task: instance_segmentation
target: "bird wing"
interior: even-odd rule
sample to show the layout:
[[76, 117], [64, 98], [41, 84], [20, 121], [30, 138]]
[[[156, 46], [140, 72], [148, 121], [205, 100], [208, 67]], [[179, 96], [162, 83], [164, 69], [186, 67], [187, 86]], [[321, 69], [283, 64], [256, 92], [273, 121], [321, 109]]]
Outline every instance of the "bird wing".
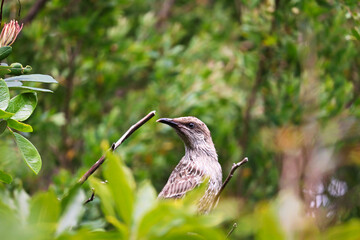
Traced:
[[180, 161], [180, 162], [175, 168], [171, 174], [166, 184], [160, 193], [158, 198], [179, 198], [183, 196], [187, 192], [191, 190], [201, 183], [203, 180], [204, 173], [192, 160], [184, 162]]

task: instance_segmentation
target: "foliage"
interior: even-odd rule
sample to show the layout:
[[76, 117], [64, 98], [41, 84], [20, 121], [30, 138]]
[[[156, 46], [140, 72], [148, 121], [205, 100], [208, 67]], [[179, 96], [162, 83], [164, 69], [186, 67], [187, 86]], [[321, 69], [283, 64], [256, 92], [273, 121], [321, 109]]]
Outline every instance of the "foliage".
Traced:
[[[47, 236], [61, 238], [90, 238], [140, 237], [145, 233], [154, 238], [178, 232], [172, 232], [174, 224], [184, 223], [182, 231], [189, 225], [226, 235], [235, 221], [239, 225], [229, 238], [238, 239], [305, 239], [359, 238], [359, 158], [359, 103], [359, 2], [322, 0], [310, 1], [283, 0], [265, 1], [166, 1], [132, 1], [124, 0], [94, 1], [55, 1], [47, 2], [32, 22], [28, 22], [16, 42], [20, 47], [12, 49], [15, 54], [8, 56], [11, 62], [29, 62], [37, 72], [50, 73], [60, 84], [52, 87], [54, 94], [42, 96], [37, 105], [42, 110], [33, 112], [27, 122], [37, 133], [24, 135], [36, 145], [45, 160], [37, 178], [17, 163], [18, 158], [14, 151], [14, 144], [2, 135], [0, 142], [0, 165], [7, 173], [0, 172], [1, 179], [10, 183], [9, 172], [15, 179], [3, 189], [16, 203], [23, 188], [35, 200], [41, 189], [49, 189], [46, 193], [60, 198], [102, 154], [103, 145], [116, 140], [132, 124], [149, 111], [156, 110], [159, 117], [197, 116], [209, 126], [225, 176], [232, 163], [248, 156], [250, 162], [237, 173], [231, 181], [214, 212], [209, 217], [199, 218], [180, 203], [160, 203], [152, 201], [183, 154], [183, 146], [173, 130], [149, 121], [118, 149], [121, 169], [131, 169], [133, 180], [128, 177], [128, 170], [123, 170], [123, 175], [112, 175], [107, 164], [103, 169], [105, 184], [96, 178], [90, 179], [91, 187], [95, 188], [95, 200], [84, 207], [77, 206], [76, 210], [85, 211], [69, 231], [69, 226], [63, 226], [64, 231], [56, 235], [63, 204], [47, 219], [55, 225]], [[145, 221], [152, 226], [138, 225], [146, 216], [138, 217], [137, 198], [147, 199], [153, 218]], [[22, 1], [22, 12], [27, 14], [35, 1]], [[10, 11], [18, 5], [16, 1], [5, 5], [5, 11]], [[222, 215], [214, 225], [206, 224], [218, 214]], [[87, 184], [84, 188], [87, 197], [92, 194]], [[0, 125], [0, 130], [5, 128], [4, 120]], [[5, 97], [0, 106], [10, 100]], [[7, 95], [5, 87], [0, 96]], [[20, 67], [25, 73], [30, 68]], [[7, 72], [12, 65], [3, 67]], [[118, 184], [116, 189], [110, 179]], [[31, 88], [33, 83], [25, 81]]]
[[[21, 75], [24, 74], [28, 74], [31, 70], [30, 66], [23, 67], [20, 63], [14, 63], [9, 66], [6, 64], [0, 66], [0, 135], [7, 129], [9, 130], [19, 148], [22, 157], [29, 167], [35, 174], [39, 173], [42, 164], [40, 155], [33, 144], [23, 136], [13, 131], [32, 132], [33, 130], [32, 126], [21, 122], [28, 119], [32, 114], [37, 104], [37, 95], [34, 91], [53, 92], [48, 89], [27, 86], [23, 86], [23, 82], [57, 83], [57, 81], [51, 77], [47, 75], [34, 74], [28, 75]], [[3, 60], [10, 55], [12, 51], [12, 47], [8, 46], [2, 46], [0, 49], [0, 60]], [[11, 183], [12, 179], [11, 175], [0, 170], [0, 181], [7, 183]], [[14, 89], [27, 90], [10, 99], [10, 95], [9, 88]], [[7, 75], [20, 75], [22, 76], [11, 77], [3, 79]], [[2, 34], [1, 37], [1, 42], [7, 36]], [[3, 31], [7, 28], [5, 24]]]

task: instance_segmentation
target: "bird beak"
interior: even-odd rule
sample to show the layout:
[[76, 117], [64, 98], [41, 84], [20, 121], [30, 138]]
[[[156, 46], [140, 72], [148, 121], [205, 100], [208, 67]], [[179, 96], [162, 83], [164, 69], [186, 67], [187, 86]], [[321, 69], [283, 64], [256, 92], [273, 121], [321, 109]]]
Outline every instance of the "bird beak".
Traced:
[[172, 119], [170, 118], [160, 118], [162, 119], [158, 119], [157, 122], [163, 123], [168, 125], [172, 127], [177, 127], [178, 125], [179, 124]]

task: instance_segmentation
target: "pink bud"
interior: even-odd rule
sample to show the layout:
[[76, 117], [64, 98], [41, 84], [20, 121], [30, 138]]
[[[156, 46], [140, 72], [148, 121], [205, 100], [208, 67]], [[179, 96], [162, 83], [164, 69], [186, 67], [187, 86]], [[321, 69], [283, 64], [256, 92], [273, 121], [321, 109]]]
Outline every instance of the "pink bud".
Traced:
[[11, 20], [10, 23], [4, 24], [0, 37], [0, 47], [9, 46], [13, 44], [16, 39], [16, 38], [22, 29], [23, 28], [23, 24], [20, 26], [17, 21], [13, 20]]

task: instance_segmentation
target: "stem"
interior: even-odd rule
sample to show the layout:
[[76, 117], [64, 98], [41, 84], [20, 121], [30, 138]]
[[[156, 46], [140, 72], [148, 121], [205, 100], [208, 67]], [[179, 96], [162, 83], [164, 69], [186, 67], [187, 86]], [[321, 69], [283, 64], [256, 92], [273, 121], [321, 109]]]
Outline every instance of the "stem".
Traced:
[[246, 156], [243, 160], [235, 164], [235, 162], [233, 165], [227, 177], [219, 191], [216, 196], [214, 200], [213, 204], [214, 206], [217, 202], [220, 196], [220, 195], [226, 186], [233, 176], [234, 172], [242, 165], [248, 162], [248, 158]]
[[[121, 145], [127, 138], [131, 136], [133, 132], [134, 132], [154, 116], [155, 116], [155, 111], [152, 111], [143, 118], [129, 128], [129, 129], [117, 142], [112, 144], [111, 148], [106, 151], [113, 151]], [[105, 160], [106, 158], [106, 153], [102, 156], [101, 156], [99, 160], [82, 176], [78, 182], [79, 184], [83, 184], [88, 178], [90, 176], [96, 171]]]
[[226, 238], [227, 240], [229, 237], [237, 227], [237, 223], [234, 223], [231, 229], [227, 235]]

